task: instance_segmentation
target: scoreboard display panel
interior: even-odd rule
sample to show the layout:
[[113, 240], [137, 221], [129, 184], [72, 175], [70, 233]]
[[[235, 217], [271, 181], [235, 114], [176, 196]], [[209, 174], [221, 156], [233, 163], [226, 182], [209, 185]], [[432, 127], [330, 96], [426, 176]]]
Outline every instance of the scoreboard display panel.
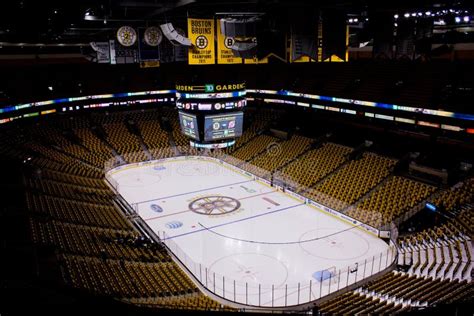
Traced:
[[240, 99], [222, 100], [218, 101], [214, 100], [195, 100], [193, 101], [187, 100], [184, 102], [180, 100], [176, 102], [176, 107], [181, 110], [190, 111], [223, 111], [237, 109], [241, 109], [247, 105], [246, 99]]
[[234, 112], [223, 114], [206, 116], [204, 122], [204, 141], [210, 141], [219, 140], [238, 137], [242, 135], [243, 123], [243, 112]]
[[202, 78], [200, 82], [193, 82], [192, 84], [182, 83], [176, 84], [176, 108], [178, 108], [181, 132], [189, 138], [191, 147], [206, 149], [224, 148], [235, 145], [236, 138], [242, 136], [243, 128], [244, 110], [247, 105], [246, 90], [246, 86], [245, 82], [237, 81], [210, 83]]
[[182, 133], [194, 139], [199, 140], [199, 135], [198, 124], [196, 115], [194, 115], [186, 113], [180, 111], [179, 114], [180, 125], [181, 127]]
[[235, 91], [233, 92], [211, 93], [181, 93], [177, 92], [176, 95], [177, 98], [182, 100], [187, 99], [227, 99], [232, 98], [245, 97], [246, 93], [246, 91]]

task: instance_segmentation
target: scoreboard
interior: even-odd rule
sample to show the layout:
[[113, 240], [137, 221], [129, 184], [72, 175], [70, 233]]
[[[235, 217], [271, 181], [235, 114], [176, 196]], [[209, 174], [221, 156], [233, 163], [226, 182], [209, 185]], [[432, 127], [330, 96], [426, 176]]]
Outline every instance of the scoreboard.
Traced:
[[204, 99], [200, 100], [196, 100], [178, 101], [176, 103], [177, 108], [181, 110], [194, 111], [216, 111], [225, 110], [240, 109], [246, 106], [247, 102], [246, 100], [225, 100], [215, 101], [212, 99]]
[[183, 112], [179, 112], [179, 117], [181, 129], [182, 133], [194, 139], [199, 139], [198, 126], [197, 121], [197, 117], [194, 115], [188, 114]]
[[238, 83], [232, 83], [193, 85], [176, 84], [176, 106], [179, 112], [179, 118], [182, 133], [190, 138], [190, 142], [191, 146], [199, 148], [222, 148], [233, 145], [236, 138], [242, 136], [244, 112], [243, 111], [247, 104], [246, 96], [245, 83], [240, 82]]
[[246, 95], [246, 91], [245, 90], [243, 91], [226, 92], [208, 93], [177, 93], [176, 96], [177, 98], [182, 100], [187, 99], [226, 99], [238, 97], [242, 97]]
[[204, 141], [211, 141], [225, 139], [234, 138], [238, 137], [242, 135], [243, 115], [243, 112], [234, 112], [226, 114], [210, 115], [205, 117], [204, 126]]

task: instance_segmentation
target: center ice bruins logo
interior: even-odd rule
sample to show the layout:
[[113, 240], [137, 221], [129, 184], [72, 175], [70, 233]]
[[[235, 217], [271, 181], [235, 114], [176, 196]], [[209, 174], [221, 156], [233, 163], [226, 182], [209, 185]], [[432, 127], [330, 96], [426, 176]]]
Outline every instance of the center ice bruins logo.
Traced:
[[206, 215], [221, 215], [231, 213], [239, 209], [241, 204], [238, 200], [230, 197], [224, 196], [206, 196], [208, 197], [203, 197], [193, 200], [189, 205], [189, 210], [199, 214]]

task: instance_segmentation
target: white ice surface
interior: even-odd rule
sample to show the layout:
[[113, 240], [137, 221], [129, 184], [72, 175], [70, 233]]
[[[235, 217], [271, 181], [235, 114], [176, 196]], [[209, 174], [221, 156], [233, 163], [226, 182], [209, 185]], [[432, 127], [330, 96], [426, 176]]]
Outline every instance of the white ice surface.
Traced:
[[[276, 306], [294, 305], [316, 299], [345, 285], [377, 271], [391, 260], [391, 253], [387, 259], [388, 245], [377, 237], [302, 202], [284, 193], [213, 161], [181, 159], [167, 160], [141, 166], [136, 166], [109, 173], [118, 184], [118, 191], [129, 203], [137, 208], [139, 216], [161, 237], [165, 236], [165, 242], [202, 284], [217, 295], [249, 305]], [[210, 196], [220, 197], [229, 197], [240, 201], [240, 209], [226, 214], [220, 214], [231, 209], [232, 205], [218, 209], [212, 209], [210, 216], [190, 211], [189, 206], [194, 200]], [[336, 275], [334, 279], [321, 282], [313, 278], [313, 272], [335, 267]], [[359, 262], [356, 273], [347, 273], [347, 269], [355, 268], [355, 262]]]

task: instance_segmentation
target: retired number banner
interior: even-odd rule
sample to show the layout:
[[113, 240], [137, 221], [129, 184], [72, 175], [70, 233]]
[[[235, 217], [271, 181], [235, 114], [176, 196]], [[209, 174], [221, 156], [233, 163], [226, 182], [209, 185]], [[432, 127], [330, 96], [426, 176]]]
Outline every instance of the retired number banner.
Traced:
[[194, 19], [188, 18], [188, 36], [193, 46], [189, 49], [188, 56], [188, 61], [190, 65], [202, 65], [215, 64], [214, 22], [214, 19]]

